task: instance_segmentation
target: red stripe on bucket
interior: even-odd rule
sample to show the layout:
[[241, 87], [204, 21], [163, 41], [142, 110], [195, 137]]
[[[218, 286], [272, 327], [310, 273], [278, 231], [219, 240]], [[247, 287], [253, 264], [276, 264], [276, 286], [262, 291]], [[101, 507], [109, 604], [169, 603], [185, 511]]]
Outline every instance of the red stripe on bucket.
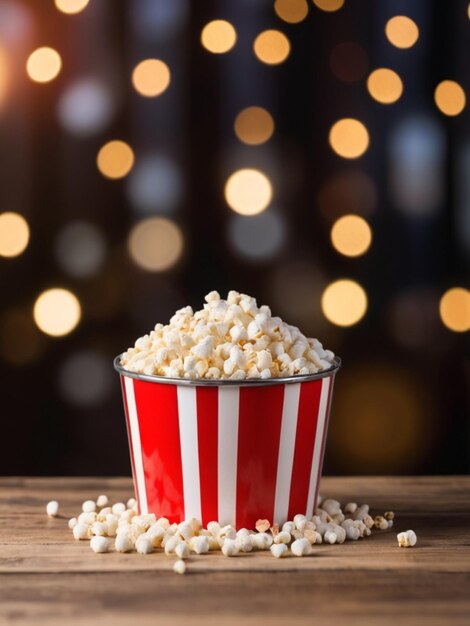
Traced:
[[197, 387], [197, 413], [200, 489], [202, 521], [204, 525], [211, 521], [217, 521], [218, 517], [218, 420], [218, 389], [214, 387]]
[[138, 505], [138, 512], [140, 515], [140, 496], [136, 476], [134, 456], [134, 450], [130, 425], [129, 419], [128, 406], [127, 396], [125, 388], [125, 380], [123, 376], [120, 376], [120, 379], [122, 392], [127, 431], [129, 446], [131, 466], [133, 481], [134, 488], [137, 501]]
[[184, 517], [184, 498], [178, 414], [177, 389], [175, 385], [160, 385], [135, 379], [134, 384], [136, 404], [138, 417], [147, 495], [149, 511], [155, 512], [157, 516], [164, 515], [172, 522], [180, 522]]
[[262, 518], [273, 519], [276, 482], [284, 391], [284, 384], [257, 388], [241, 387], [240, 390], [237, 477], [236, 528], [246, 527], [253, 528], [257, 519]]
[[291, 482], [288, 519], [293, 519], [294, 514], [306, 512], [312, 462], [317, 426], [322, 380], [302, 383], [300, 394], [293, 468]]

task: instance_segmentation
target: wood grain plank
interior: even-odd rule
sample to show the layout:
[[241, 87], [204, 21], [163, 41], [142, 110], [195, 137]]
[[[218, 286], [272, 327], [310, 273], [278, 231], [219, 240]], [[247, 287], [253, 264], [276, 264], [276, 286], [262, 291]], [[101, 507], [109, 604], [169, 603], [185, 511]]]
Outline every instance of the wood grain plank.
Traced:
[[[173, 560], [160, 553], [145, 556], [134, 554], [92, 554], [87, 542], [74, 542], [65, 520], [77, 513], [83, 500], [105, 493], [115, 501], [124, 501], [133, 494], [128, 478], [0, 478], [0, 623], [55, 624], [88, 624], [98, 619], [103, 626], [110, 624], [144, 626], [158, 620], [158, 624], [239, 624], [241, 618], [248, 626], [262, 622], [273, 624], [337, 624], [342, 618], [352, 625], [387, 625], [397, 622], [416, 625], [468, 624], [470, 613], [470, 477], [372, 477], [326, 478], [322, 480], [321, 493], [344, 501], [369, 502], [373, 512], [396, 511], [396, 523], [391, 531], [376, 531], [370, 538], [340, 545], [315, 547], [312, 557], [276, 559], [265, 553], [255, 553], [228, 559], [215, 553], [189, 559], [187, 576], [175, 576], [171, 570]], [[418, 533], [419, 543], [414, 549], [398, 549], [395, 533], [412, 527]], [[45, 505], [50, 498], [60, 500], [62, 518], [50, 519], [45, 515]]]

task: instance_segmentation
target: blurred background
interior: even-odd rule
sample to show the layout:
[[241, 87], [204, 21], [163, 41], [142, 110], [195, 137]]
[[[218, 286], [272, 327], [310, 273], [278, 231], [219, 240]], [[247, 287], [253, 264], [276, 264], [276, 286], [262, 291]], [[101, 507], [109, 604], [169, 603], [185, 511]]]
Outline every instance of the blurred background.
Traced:
[[470, 92], [470, 5], [462, 0], [212, 0], [0, 0], [0, 281], [0, 372], [2, 403], [0, 474], [131, 474], [118, 377], [111, 359], [184, 304], [199, 308], [207, 291], [235, 289], [247, 293], [342, 356], [344, 366], [336, 382], [324, 473], [335, 474], [468, 473], [470, 464], [468, 331], [470, 327], [468, 264], [470, 253], [470, 122], [467, 96]]

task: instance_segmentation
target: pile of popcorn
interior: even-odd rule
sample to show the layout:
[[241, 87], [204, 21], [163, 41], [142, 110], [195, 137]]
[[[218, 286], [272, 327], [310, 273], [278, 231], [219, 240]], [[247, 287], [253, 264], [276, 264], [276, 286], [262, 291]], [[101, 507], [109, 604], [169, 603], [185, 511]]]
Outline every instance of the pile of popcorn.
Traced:
[[297, 327], [285, 323], [278, 317], [273, 317], [269, 306], [258, 307], [255, 298], [233, 291], [229, 292], [226, 300], [222, 299], [217, 291], [213, 291], [205, 297], [204, 308], [194, 313], [190, 306], [178, 310], [167, 325], [157, 324], [152, 332], [136, 340], [135, 345], [122, 355], [121, 364], [126, 370], [142, 374], [191, 379], [230, 379], [234, 380], [257, 379], [313, 374], [330, 368], [334, 362], [334, 354], [329, 350], [324, 350], [322, 344], [316, 339], [305, 337]]
[[[360, 506], [353, 502], [346, 503], [343, 510], [337, 500], [319, 498], [317, 513], [310, 519], [301, 514], [295, 515], [292, 521], [287, 521], [280, 527], [266, 519], [257, 520], [256, 531], [244, 528], [237, 530], [230, 525], [221, 526], [217, 521], [208, 522], [206, 529], [197, 518], [172, 524], [165, 518], [156, 518], [155, 514], [138, 515], [136, 501], [132, 498], [125, 504], [121, 502], [110, 505], [107, 495], [100, 495], [96, 501], [88, 500], [83, 503], [81, 513], [67, 522], [76, 540], [89, 540], [91, 549], [98, 554], [110, 551], [112, 539], [115, 551], [123, 553], [134, 551], [144, 555], [159, 551], [178, 559], [173, 566], [175, 572], [184, 573], [186, 569], [185, 561], [192, 553], [197, 555], [220, 550], [224, 556], [231, 557], [241, 553], [269, 550], [274, 557], [281, 558], [289, 554], [300, 557], [312, 554], [312, 546], [324, 543], [341, 544], [347, 540], [353, 541], [369, 536], [373, 529], [387, 530], [393, 526], [394, 513], [390, 511], [372, 518], [367, 503]], [[417, 542], [416, 534], [411, 530], [397, 534], [399, 547], [413, 547]], [[58, 516], [59, 505], [57, 501], [50, 501], [47, 506], [47, 514], [52, 517]]]

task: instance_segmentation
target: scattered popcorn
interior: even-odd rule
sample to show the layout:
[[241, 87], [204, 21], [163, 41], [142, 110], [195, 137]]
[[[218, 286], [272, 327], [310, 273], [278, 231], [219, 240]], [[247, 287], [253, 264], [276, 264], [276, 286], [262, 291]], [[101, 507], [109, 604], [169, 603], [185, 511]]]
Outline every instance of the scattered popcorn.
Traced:
[[297, 539], [292, 543], [291, 548], [291, 552], [296, 556], [305, 556], [310, 554], [311, 550], [311, 546], [307, 539], [303, 538], [301, 539]]
[[412, 547], [416, 545], [417, 541], [417, 537], [416, 533], [412, 530], [408, 530], [397, 534], [397, 538], [399, 547]]
[[186, 565], [184, 561], [180, 559], [175, 562], [173, 566], [173, 571], [178, 574], [185, 574], [186, 570]]
[[96, 504], [97, 503], [92, 500], [88, 500], [82, 503], [82, 510], [84, 513], [88, 513], [95, 512], [96, 510]]
[[106, 495], [102, 494], [103, 495], [99, 495], [96, 501], [96, 506], [101, 509], [102, 508], [107, 507], [107, 506], [109, 502], [108, 498]]
[[255, 525], [256, 530], [261, 533], [266, 531], [270, 528], [270, 524], [269, 520], [265, 519], [258, 519]]
[[[135, 499], [130, 498], [126, 505], [121, 502], [103, 508], [97, 512], [89, 503], [96, 504], [90, 500], [83, 503], [81, 513], [67, 521], [75, 540], [90, 539], [90, 548], [95, 552], [100, 553], [110, 551], [110, 537], [115, 537], [114, 550], [119, 553], [135, 552], [146, 555], [159, 551], [178, 558], [173, 567], [179, 573], [184, 573], [184, 559], [189, 559], [191, 551], [199, 555], [220, 550], [224, 556], [229, 557], [242, 553], [270, 550], [275, 558], [285, 557], [290, 552], [295, 556], [306, 556], [311, 554], [312, 546], [324, 543], [332, 545], [367, 537], [375, 529], [385, 530], [393, 525], [394, 513], [389, 511], [382, 515], [370, 516], [368, 504], [359, 506], [355, 503], [347, 503], [343, 510], [339, 501], [331, 499], [322, 500], [322, 507], [318, 507], [315, 515], [309, 518], [302, 514], [295, 515], [293, 519], [284, 523], [281, 529], [267, 519], [261, 519], [256, 522], [256, 531], [245, 528], [236, 529], [230, 525], [221, 526], [217, 521], [210, 521], [205, 529], [199, 520], [193, 518], [179, 523], [171, 523], [165, 518], [157, 518], [153, 513], [137, 515]], [[416, 545], [417, 537], [413, 530], [397, 534], [399, 547], [410, 547]]]
[[96, 553], [104, 553], [108, 551], [109, 547], [109, 541], [106, 537], [100, 536], [93, 536], [90, 542], [90, 546], [92, 550]]
[[285, 323], [278, 317], [273, 317], [268, 306], [258, 307], [255, 298], [233, 291], [229, 292], [227, 300], [223, 300], [215, 290], [206, 296], [204, 308], [194, 313], [191, 307], [184, 307], [174, 314], [167, 325], [157, 324], [149, 334], [137, 339], [134, 346], [122, 354], [120, 363], [123, 368], [131, 372], [177, 378], [197, 379], [201, 378], [241, 380], [253, 378], [265, 379], [288, 376], [313, 374], [330, 368], [334, 363], [335, 355], [329, 350], [325, 350], [319, 340], [305, 337], [297, 327]]
[[288, 546], [284, 543], [274, 543], [270, 548], [270, 550], [274, 557], [279, 558], [280, 558], [286, 555], [288, 551]]
[[50, 517], [56, 517], [58, 514], [59, 508], [59, 504], [57, 501], [53, 500], [53, 501], [48, 502], [46, 508], [47, 515]]

